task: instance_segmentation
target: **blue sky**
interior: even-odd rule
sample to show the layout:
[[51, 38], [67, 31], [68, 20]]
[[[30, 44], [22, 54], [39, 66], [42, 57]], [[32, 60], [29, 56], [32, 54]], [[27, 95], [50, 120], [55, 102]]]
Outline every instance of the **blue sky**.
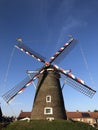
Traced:
[[[96, 0], [91, 1], [87, 0], [82, 0], [84, 1], [78, 0], [0, 0], [0, 60], [1, 58], [0, 67], [0, 96], [16, 85], [19, 82], [26, 77], [26, 70], [34, 70], [41, 67], [43, 64], [16, 49], [14, 46], [16, 43], [16, 38], [21, 37], [24, 43], [29, 46], [34, 50], [44, 56], [48, 60], [50, 56], [52, 56], [68, 39], [68, 35], [70, 34], [79, 41], [78, 42], [77, 46], [64, 58], [62, 60], [58, 65], [65, 69], [71, 69], [73, 74], [78, 77], [82, 79], [90, 86], [98, 92], [97, 68], [98, 64], [98, 17], [97, 13], [98, 11], [98, 1]], [[92, 110], [98, 109], [98, 93], [96, 93], [94, 97], [90, 99], [86, 96], [78, 92], [66, 84], [63, 90], [63, 93], [66, 111], [74, 111], [78, 110], [83, 111]], [[1, 97], [0, 98], [3, 113], [6, 115], [12, 115], [17, 116], [22, 108], [23, 111], [31, 111], [35, 92], [33, 85], [30, 85], [23, 93], [17, 96], [13, 102], [8, 106]], [[82, 54], [81, 48], [84, 52]]]

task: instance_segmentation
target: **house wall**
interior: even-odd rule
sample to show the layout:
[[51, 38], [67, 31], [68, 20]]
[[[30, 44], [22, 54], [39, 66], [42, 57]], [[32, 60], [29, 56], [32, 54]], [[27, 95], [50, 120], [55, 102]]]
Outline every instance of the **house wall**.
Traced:
[[92, 125], [96, 123], [96, 120], [92, 118], [72, 118], [72, 120], [77, 121], [79, 121], [90, 124]]

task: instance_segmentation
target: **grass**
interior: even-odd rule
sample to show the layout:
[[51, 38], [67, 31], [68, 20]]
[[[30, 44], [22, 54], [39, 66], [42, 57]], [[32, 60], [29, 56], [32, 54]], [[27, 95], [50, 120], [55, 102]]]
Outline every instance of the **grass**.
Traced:
[[57, 121], [51, 121], [53, 122], [47, 121], [32, 121], [28, 122], [24, 121], [19, 121], [12, 123], [8, 125], [4, 128], [1, 129], [4, 130], [97, 130], [91, 126], [90, 126], [87, 124], [79, 122], [64, 121], [59, 121], [59, 120]]

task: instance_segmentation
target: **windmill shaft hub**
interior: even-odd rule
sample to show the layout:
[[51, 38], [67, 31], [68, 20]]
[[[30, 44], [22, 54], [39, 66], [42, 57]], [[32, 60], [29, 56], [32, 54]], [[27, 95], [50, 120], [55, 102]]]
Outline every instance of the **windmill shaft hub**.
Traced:
[[49, 62], [45, 62], [45, 66], [47, 67], [51, 65], [50, 64]]

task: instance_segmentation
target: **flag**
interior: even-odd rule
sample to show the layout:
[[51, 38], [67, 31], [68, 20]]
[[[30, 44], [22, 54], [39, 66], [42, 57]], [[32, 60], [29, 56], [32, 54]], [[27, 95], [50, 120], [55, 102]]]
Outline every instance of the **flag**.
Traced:
[[16, 38], [17, 42], [22, 42], [22, 38], [17, 38], [17, 40]]

